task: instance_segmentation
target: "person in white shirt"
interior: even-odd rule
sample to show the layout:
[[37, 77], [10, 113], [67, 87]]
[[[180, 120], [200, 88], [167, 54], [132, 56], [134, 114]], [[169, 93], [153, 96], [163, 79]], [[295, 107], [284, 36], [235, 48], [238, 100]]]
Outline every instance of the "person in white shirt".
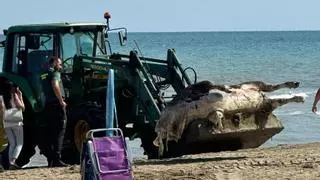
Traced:
[[25, 106], [23, 100], [22, 93], [17, 86], [10, 82], [7, 83], [6, 91], [7, 91], [4, 95], [5, 110], [4, 125], [6, 134], [8, 138], [9, 144], [9, 159], [10, 165], [9, 169], [15, 169], [20, 167], [15, 163], [15, 161], [18, 157], [21, 151], [23, 144], [23, 116], [22, 112], [25, 110]]

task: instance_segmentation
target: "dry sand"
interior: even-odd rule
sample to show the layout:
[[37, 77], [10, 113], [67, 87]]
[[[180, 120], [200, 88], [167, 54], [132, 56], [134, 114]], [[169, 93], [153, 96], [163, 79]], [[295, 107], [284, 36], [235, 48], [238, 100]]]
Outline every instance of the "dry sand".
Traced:
[[[225, 152], [190, 155], [178, 158], [163, 160], [154, 160], [150, 161], [144, 160], [135, 160], [134, 169], [135, 179], [157, 179], [161, 180], [174, 179], [179, 179], [183, 180], [190, 179], [206, 179], [210, 180], [229, 179], [234, 180], [241, 179], [245, 180], [252, 179], [309, 179], [320, 179], [320, 143], [309, 143], [311, 144], [291, 145], [286, 145], [269, 148], [262, 148]], [[43, 179], [49, 179], [56, 180], [61, 179], [65, 180], [72, 179], [80, 179], [79, 166], [72, 166], [65, 168], [36, 168], [20, 170], [7, 171], [0, 174], [0, 180], [11, 179], [18, 179], [25, 180], [30, 179], [34, 180]]]

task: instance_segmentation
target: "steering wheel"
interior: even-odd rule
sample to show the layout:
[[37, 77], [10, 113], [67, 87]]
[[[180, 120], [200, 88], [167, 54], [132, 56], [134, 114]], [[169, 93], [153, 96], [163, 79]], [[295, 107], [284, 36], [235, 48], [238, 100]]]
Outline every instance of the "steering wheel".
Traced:
[[62, 63], [63, 69], [61, 75], [62, 73], [61, 79], [62, 77], [62, 80], [65, 86], [65, 88], [70, 88], [71, 86], [71, 76], [70, 76], [73, 70], [73, 61], [72, 63], [73, 57], [69, 57], [62, 61]]
[[65, 73], [72, 72], [72, 67], [73, 69], [72, 65], [73, 67], [73, 62], [70, 60], [73, 60], [73, 57], [68, 57], [70, 58], [65, 59], [62, 63], [63, 68]]

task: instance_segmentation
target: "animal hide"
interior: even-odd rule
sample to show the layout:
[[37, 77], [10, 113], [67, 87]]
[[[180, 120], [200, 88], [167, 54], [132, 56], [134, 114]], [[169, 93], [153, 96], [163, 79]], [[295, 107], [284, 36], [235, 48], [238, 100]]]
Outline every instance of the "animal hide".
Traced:
[[173, 100], [174, 103], [167, 107], [162, 112], [158, 121], [157, 122], [155, 130], [157, 134], [157, 138], [154, 140], [154, 144], [159, 147], [160, 156], [164, 149], [163, 140], [167, 141], [178, 141], [181, 137], [184, 131], [193, 120], [202, 119], [206, 119], [213, 124], [211, 133], [223, 133], [224, 131], [223, 122], [226, 117], [238, 117], [239, 121], [241, 118], [241, 114], [255, 114], [259, 121], [259, 127], [263, 128], [269, 114], [278, 107], [291, 102], [303, 102], [304, 98], [300, 96], [295, 96], [291, 98], [286, 98], [270, 99], [262, 92], [270, 92], [282, 88], [297, 88], [300, 84], [297, 82], [290, 82], [274, 85], [266, 84], [260, 81], [254, 82], [247, 82], [236, 85], [227, 86], [223, 85], [214, 85], [208, 81], [204, 81], [185, 88], [181, 95]]

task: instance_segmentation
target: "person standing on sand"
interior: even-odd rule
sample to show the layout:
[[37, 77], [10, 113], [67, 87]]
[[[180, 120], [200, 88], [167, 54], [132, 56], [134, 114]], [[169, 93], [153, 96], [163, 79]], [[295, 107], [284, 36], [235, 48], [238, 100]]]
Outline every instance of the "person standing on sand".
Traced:
[[320, 87], [317, 91], [317, 92], [315, 96], [312, 108], [312, 112], [316, 113], [317, 111], [317, 103], [319, 102], [320, 98]]
[[66, 112], [66, 106], [64, 89], [61, 78], [62, 62], [60, 58], [52, 56], [49, 61], [49, 69], [47, 75], [44, 79], [43, 87], [45, 91], [46, 100], [46, 104], [44, 110], [44, 115], [42, 120], [46, 122], [46, 127], [44, 131], [44, 135], [45, 139], [43, 140], [45, 145], [45, 149], [44, 153], [48, 160], [48, 167], [64, 167], [68, 165], [61, 161], [61, 153], [63, 142], [66, 126], [67, 117]]
[[23, 146], [23, 137], [24, 139], [23, 130], [23, 111], [25, 110], [25, 106], [23, 100], [22, 93], [19, 88], [14, 84], [10, 82], [6, 83], [7, 87], [5, 89], [4, 99], [5, 109], [4, 123], [5, 131], [9, 141], [9, 161], [10, 165], [9, 169], [15, 169], [20, 168], [15, 162], [19, 155]]

